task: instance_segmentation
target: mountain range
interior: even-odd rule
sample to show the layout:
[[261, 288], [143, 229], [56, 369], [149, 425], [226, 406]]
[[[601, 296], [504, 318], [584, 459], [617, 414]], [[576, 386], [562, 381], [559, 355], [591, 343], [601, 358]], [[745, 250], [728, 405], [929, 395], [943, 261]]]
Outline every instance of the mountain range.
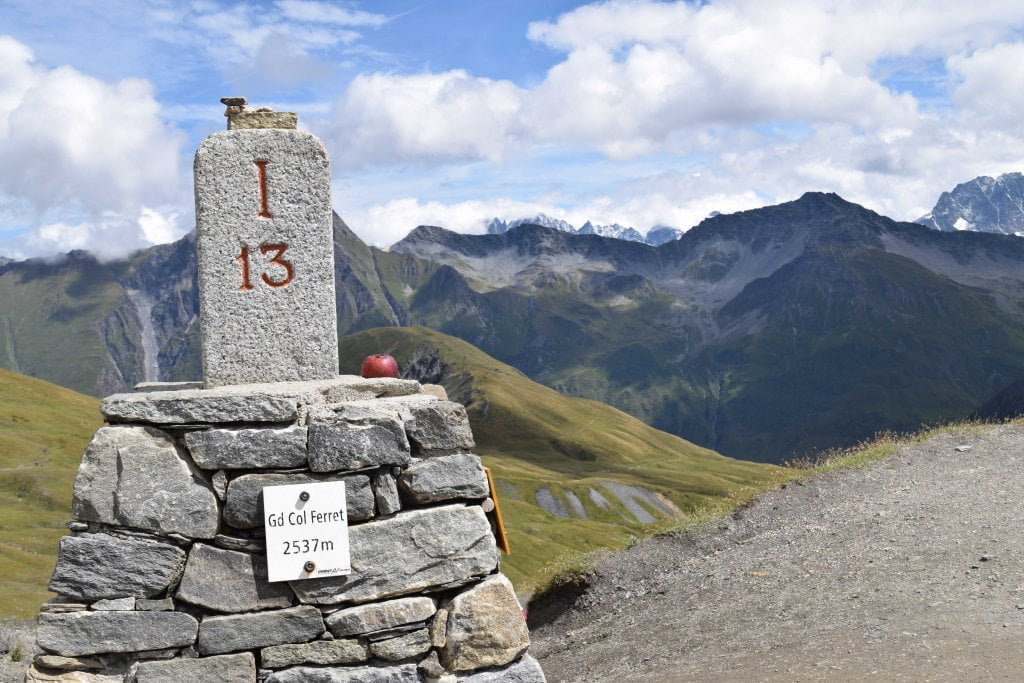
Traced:
[[1024, 238], [1024, 175], [1017, 172], [1000, 175], [996, 178], [982, 176], [958, 185], [950, 192], [943, 192], [931, 212], [916, 221], [921, 224], [944, 231], [968, 230], [1020, 236]]
[[[967, 416], [1024, 372], [1024, 239], [976, 232], [943, 232], [886, 218], [832, 194], [809, 193], [794, 202], [711, 218], [661, 247], [525, 223], [500, 234], [470, 236], [422, 225], [387, 252], [366, 245], [336, 216], [334, 227], [339, 329], [342, 334], [381, 326], [422, 325], [458, 337], [561, 393], [607, 402], [654, 426], [730, 456], [769, 462], [852, 444], [884, 429], [913, 430], [924, 424]], [[188, 236], [177, 243], [149, 249], [125, 261], [102, 263], [79, 251], [58, 262], [26, 261], [0, 265], [0, 365], [96, 395], [124, 388], [145, 378], [194, 379], [198, 376], [194, 243]]]
[[515, 219], [507, 222], [498, 218], [493, 218], [486, 223], [486, 234], [501, 234], [521, 225], [538, 225], [573, 234], [594, 235], [643, 243], [653, 246], [659, 246], [669, 241], [678, 239], [684, 232], [676, 228], [660, 225], [655, 226], [642, 235], [637, 229], [615, 223], [608, 225], [596, 225], [588, 221], [578, 228], [564, 220], [553, 218], [541, 213], [533, 217]]

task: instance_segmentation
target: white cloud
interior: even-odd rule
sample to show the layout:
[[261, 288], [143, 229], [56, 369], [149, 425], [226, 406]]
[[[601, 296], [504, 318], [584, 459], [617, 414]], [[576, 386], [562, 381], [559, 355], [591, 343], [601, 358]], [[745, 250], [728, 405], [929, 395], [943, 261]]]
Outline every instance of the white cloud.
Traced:
[[956, 84], [951, 98], [958, 107], [990, 125], [1007, 126], [1015, 129], [1019, 128], [1024, 104], [1024, 71], [1020, 68], [1024, 61], [1024, 42], [1000, 44], [968, 54], [957, 54], [948, 59], [948, 68]]
[[[492, 217], [517, 217], [534, 214], [546, 208], [538, 204], [504, 198], [495, 200], [475, 200], [451, 203], [428, 201], [408, 197], [391, 200], [385, 203], [346, 212], [345, 219], [347, 224], [362, 238], [369, 243], [384, 249], [406, 236], [408, 232], [419, 225], [434, 225], [465, 233], [481, 233], [484, 229], [484, 221]], [[551, 215], [557, 216], [560, 212], [552, 211]]]
[[513, 83], [474, 77], [458, 70], [443, 73], [400, 76], [385, 74], [360, 75], [353, 80], [331, 114], [319, 122], [319, 128], [342, 153], [337, 157], [346, 165], [354, 165], [424, 160], [439, 161], [474, 159], [501, 160], [517, 143], [514, 120], [522, 93]]
[[277, 85], [295, 85], [305, 82], [322, 81], [334, 67], [334, 50], [352, 45], [362, 37], [357, 28], [378, 28], [389, 20], [383, 15], [343, 8], [328, 3], [309, 0], [282, 0], [273, 5], [240, 2], [234, 3], [208, 3], [196, 2], [171, 10], [150, 11], [149, 16], [155, 23], [150, 34], [179, 50], [199, 50], [224, 71], [230, 82], [246, 81], [250, 83]]
[[137, 215], [111, 212], [79, 223], [70, 223], [61, 221], [46, 223], [30, 229], [22, 238], [20, 248], [4, 255], [20, 258], [61, 253], [76, 249], [86, 249], [102, 260], [120, 258], [135, 250], [155, 244], [171, 242], [182, 235], [182, 228], [176, 221], [177, 215], [164, 215], [153, 209], [142, 207]]
[[[184, 136], [162, 123], [161, 111], [149, 82], [130, 78], [109, 84], [67, 67], [49, 69], [35, 64], [31, 51], [10, 37], [0, 37], [0, 130], [0, 203], [12, 206], [30, 206], [37, 226], [27, 244], [30, 252], [73, 248], [87, 243], [108, 254], [147, 244], [147, 232], [137, 221], [145, 208], [180, 204], [188, 195], [179, 161]], [[46, 221], [39, 218], [55, 214], [80, 217], [81, 221]], [[155, 237], [175, 236], [181, 229], [165, 225]], [[108, 243], [82, 241], [84, 235], [96, 236], [102, 234]]]
[[[638, 228], [642, 233], [657, 225], [667, 225], [687, 229], [697, 224], [713, 211], [728, 213], [763, 206], [763, 199], [750, 191], [734, 193], [724, 192], [697, 194], [681, 198], [677, 192], [656, 191], [641, 193], [624, 199], [607, 196], [598, 196], [568, 208], [543, 201], [522, 201], [505, 197], [486, 200], [473, 200], [447, 203], [406, 197], [367, 207], [346, 212], [345, 221], [362, 239], [375, 246], [386, 248], [403, 238], [417, 225], [435, 225], [462, 233], [476, 234], [484, 231], [486, 222], [492, 218], [507, 220], [534, 216], [540, 213], [567, 221], [578, 228], [589, 220], [597, 224], [617, 223]], [[663, 190], [685, 190], [686, 180], [680, 177], [678, 183], [662, 182]]]
[[[702, 180], [686, 191], [598, 190], [566, 201], [522, 203], [557, 216], [559, 210], [605, 222], [628, 223], [642, 229], [656, 221], [686, 227], [709, 210], [729, 211], [797, 197], [805, 190], [835, 191], [900, 219], [911, 219], [929, 210], [940, 192], [975, 175], [1024, 168], [1024, 136], [1017, 121], [1024, 106], [1024, 76], [1018, 66], [1024, 59], [1024, 3], [1004, 0], [976, 3], [942, 0], [785, 1], [717, 0], [703, 3], [612, 0], [579, 7], [551, 21], [530, 24], [528, 38], [563, 54], [541, 80], [528, 87], [458, 71], [412, 74], [377, 73], [358, 76], [319, 126], [339, 159], [350, 168], [416, 163], [428, 166], [479, 160], [502, 165], [546, 156], [553, 160], [593, 149], [614, 162], [651, 160], [652, 168], [666, 168], [666, 157], [703, 171]], [[412, 227], [414, 209], [442, 212], [456, 229], [470, 229], [492, 208], [456, 200], [443, 204], [377, 203], [367, 233], [395, 237]], [[883, 81], [896, 72], [905, 78], [900, 85], [928, 82], [928, 103]], [[407, 213], [411, 218], [402, 227], [384, 227], [396, 220]], [[948, 75], [950, 88], [945, 99], [941, 80]]]
[[348, 26], [361, 26], [378, 27], [387, 22], [387, 17], [380, 15], [357, 10], [351, 10], [327, 3], [308, 0], [280, 0], [278, 4], [284, 16], [297, 21], [334, 24]]
[[1024, 10], [999, 7], [964, 8], [958, 3], [883, 2], [775, 3], [724, 0], [705, 4], [615, 1], [581, 7], [553, 21], [530, 24], [529, 38], [566, 53], [537, 86], [525, 90], [510, 82], [487, 79], [461, 71], [407, 75], [382, 73], [360, 75], [350, 84], [333, 114], [340, 127], [359, 130], [347, 140], [374, 140], [353, 158], [356, 163], [383, 164], [416, 159], [427, 163], [463, 159], [501, 159], [513, 148], [524, 154], [540, 143], [575, 144], [600, 151], [615, 160], [662, 152], [667, 145], [699, 135], [706, 126], [749, 125], [775, 121], [844, 122], [865, 130], [914, 126], [920, 116], [914, 96], [891, 91], [872, 74], [881, 59], [947, 54], [940, 50], [976, 45], [979, 36], [1003, 36], [1024, 19]]

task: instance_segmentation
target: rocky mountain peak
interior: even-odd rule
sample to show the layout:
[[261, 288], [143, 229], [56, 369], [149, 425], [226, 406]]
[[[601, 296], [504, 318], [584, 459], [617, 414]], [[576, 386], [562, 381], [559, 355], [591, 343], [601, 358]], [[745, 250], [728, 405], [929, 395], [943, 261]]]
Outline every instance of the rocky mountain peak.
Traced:
[[950, 192], [943, 192], [932, 211], [915, 222], [942, 231], [975, 231], [1024, 236], [1024, 173], [1012, 172], [995, 177], [982, 176], [958, 185]]
[[648, 244], [653, 247], [678, 238], [684, 232], [676, 228], [662, 225], [653, 226], [645, 236], [636, 228], [615, 223], [607, 225], [596, 224], [589, 220], [577, 228], [567, 221], [556, 219], [542, 213], [530, 218], [522, 218], [506, 221], [495, 217], [485, 223], [485, 233], [490, 234], [502, 234], [522, 225], [536, 225], [571, 234], [586, 235], [593, 235]]

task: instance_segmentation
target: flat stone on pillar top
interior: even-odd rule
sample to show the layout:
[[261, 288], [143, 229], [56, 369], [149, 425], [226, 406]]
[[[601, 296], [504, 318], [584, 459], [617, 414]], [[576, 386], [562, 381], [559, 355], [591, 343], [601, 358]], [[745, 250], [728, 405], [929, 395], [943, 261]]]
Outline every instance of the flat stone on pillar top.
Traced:
[[291, 129], [259, 128], [220, 131], [203, 140], [194, 158], [201, 348], [205, 387], [247, 383], [326, 379], [338, 375], [338, 364], [329, 163], [323, 144], [309, 133]]

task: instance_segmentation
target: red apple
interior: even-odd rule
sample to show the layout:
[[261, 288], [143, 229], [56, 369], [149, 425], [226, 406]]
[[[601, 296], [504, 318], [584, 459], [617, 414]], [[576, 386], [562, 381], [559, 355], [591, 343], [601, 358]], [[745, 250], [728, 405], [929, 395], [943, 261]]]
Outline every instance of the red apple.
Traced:
[[362, 362], [360, 373], [363, 378], [398, 377], [399, 373], [398, 365], [396, 361], [392, 356], [384, 354], [375, 354], [366, 357]]

